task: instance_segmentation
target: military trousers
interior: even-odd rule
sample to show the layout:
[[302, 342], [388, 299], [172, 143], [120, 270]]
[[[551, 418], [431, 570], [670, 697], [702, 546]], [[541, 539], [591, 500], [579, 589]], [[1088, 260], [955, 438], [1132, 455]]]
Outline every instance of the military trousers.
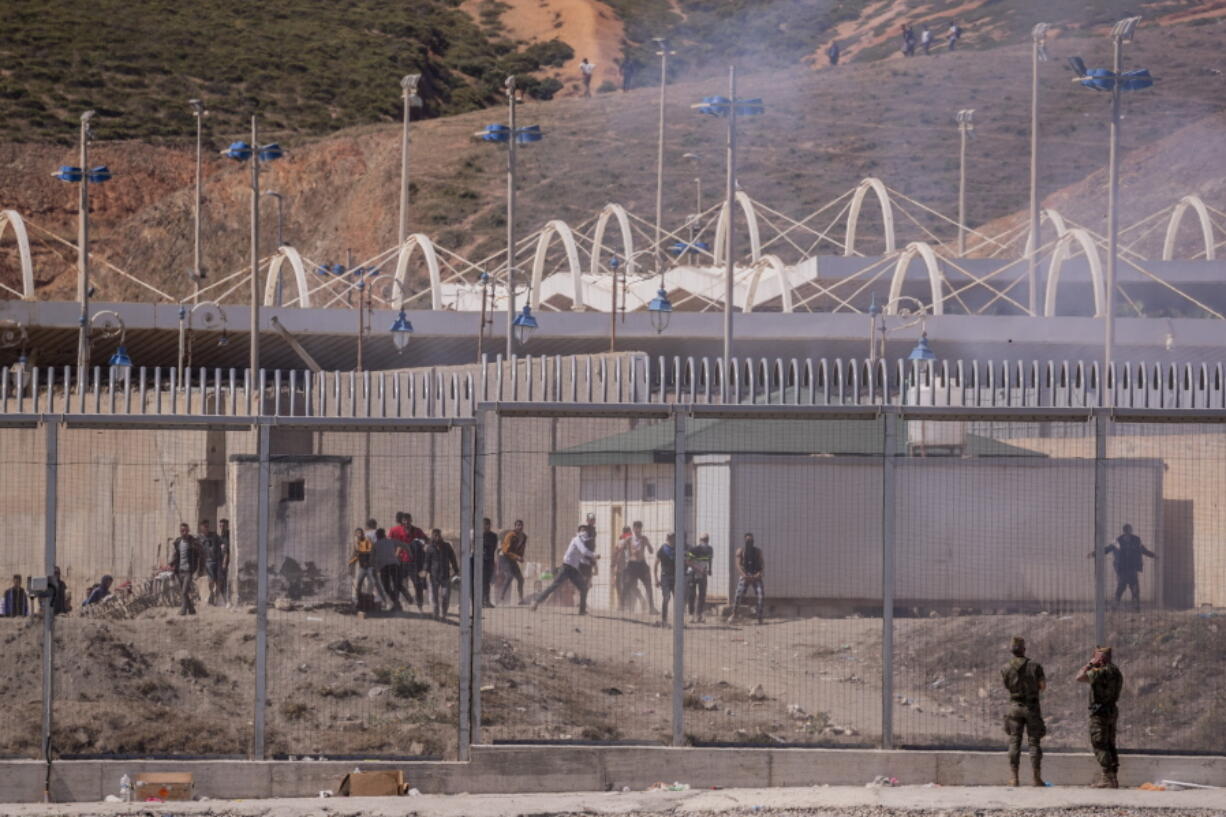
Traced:
[[1047, 733], [1039, 705], [1030, 706], [1013, 702], [1005, 717], [1004, 726], [1009, 739], [1008, 755], [1011, 766], [1017, 767], [1020, 762], [1022, 739], [1026, 736], [1030, 749], [1031, 763], [1037, 767], [1042, 757], [1040, 741]]
[[1091, 745], [1100, 767], [1106, 772], [1115, 773], [1120, 765], [1116, 745], [1118, 710], [1113, 708], [1109, 711], [1090, 714], [1089, 726]]

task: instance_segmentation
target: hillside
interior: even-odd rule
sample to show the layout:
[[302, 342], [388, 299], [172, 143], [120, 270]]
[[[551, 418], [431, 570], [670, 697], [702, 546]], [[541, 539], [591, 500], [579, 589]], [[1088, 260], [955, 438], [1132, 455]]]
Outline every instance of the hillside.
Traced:
[[[1027, 203], [1029, 46], [1005, 44], [906, 60], [900, 57], [815, 70], [802, 65], [768, 71], [750, 63], [738, 93], [765, 98], [767, 113], [743, 124], [740, 137], [740, 181], [746, 192], [792, 218], [800, 218], [872, 174], [945, 214], [956, 213], [957, 135], [952, 113], [963, 107], [976, 108], [976, 129], [969, 156], [968, 212], [973, 226], [1014, 214]], [[541, 124], [546, 139], [520, 152], [520, 231], [536, 230], [552, 217], [577, 224], [612, 200], [649, 219], [653, 208], [657, 90], [649, 88], [524, 103], [521, 122]], [[399, 125], [350, 127], [327, 137], [286, 136], [287, 158], [268, 167], [263, 185], [286, 196], [286, 239], [315, 261], [344, 262], [347, 249], [359, 260], [394, 245], [399, 176]], [[113, 168], [115, 179], [94, 191], [94, 253], [182, 297], [189, 292], [192, 152], [183, 145], [99, 140], [92, 156]], [[471, 139], [471, 134], [502, 114], [482, 111], [421, 121], [414, 126], [412, 228], [472, 259], [495, 253], [503, 247], [503, 150]], [[1218, 21], [1207, 23], [1144, 27], [1128, 51], [1128, 65], [1145, 65], [1161, 78], [1158, 88], [1129, 97], [1124, 150], [1141, 151], [1226, 106]], [[1091, 37], [1066, 33], [1054, 38], [1042, 73], [1043, 189], [1053, 191], [1081, 182], [1105, 163], [1106, 96], [1072, 85], [1059, 60], [1076, 53], [1097, 64], [1108, 58], [1108, 45], [1097, 28]], [[722, 126], [689, 110], [691, 101], [724, 90], [723, 68], [706, 79], [671, 83], [667, 110], [665, 220], [677, 225], [692, 208], [695, 176], [703, 180], [708, 206], [723, 180]], [[209, 118], [204, 262], [216, 277], [241, 267], [247, 254], [248, 199], [245, 170], [219, 158], [214, 150], [243, 135], [242, 127]], [[65, 237], [75, 236], [76, 190], [49, 177], [51, 168], [74, 160], [70, 147], [0, 143], [0, 202]], [[1212, 143], [1202, 139], [1195, 151], [1172, 149], [1163, 160], [1137, 164], [1135, 189], [1169, 204], [1186, 191], [1185, 179], [1217, 179]], [[44, 298], [71, 294], [73, 250], [41, 239], [35, 248], [38, 277], [52, 283]], [[101, 299], [148, 299], [149, 292], [101, 270], [96, 279]], [[16, 280], [16, 252], [9, 238], [0, 247], [0, 281]], [[265, 202], [266, 248], [272, 248], [273, 202]], [[998, 2], [981, 9], [1016, 10], [1016, 4]], [[874, 251], [870, 222], [864, 251]]]

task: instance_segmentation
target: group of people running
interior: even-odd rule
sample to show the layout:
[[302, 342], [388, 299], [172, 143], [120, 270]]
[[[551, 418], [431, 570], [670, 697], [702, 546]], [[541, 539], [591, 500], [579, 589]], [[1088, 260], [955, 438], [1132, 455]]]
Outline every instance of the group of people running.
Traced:
[[403, 511], [395, 514], [396, 525], [389, 530], [380, 527], [376, 519], [368, 519], [364, 527], [355, 528], [348, 562], [353, 568], [352, 597], [354, 606], [363, 614], [367, 606], [363, 596], [364, 589], [369, 588], [369, 594], [385, 612], [403, 611], [405, 606], [415, 602], [418, 612], [424, 615], [424, 602], [428, 588], [433, 618], [440, 620], [445, 619], [449, 612], [453, 577], [458, 575], [460, 570], [455, 551], [451, 543], [443, 539], [441, 529], [433, 528], [428, 536], [422, 529], [414, 525], [412, 514]]

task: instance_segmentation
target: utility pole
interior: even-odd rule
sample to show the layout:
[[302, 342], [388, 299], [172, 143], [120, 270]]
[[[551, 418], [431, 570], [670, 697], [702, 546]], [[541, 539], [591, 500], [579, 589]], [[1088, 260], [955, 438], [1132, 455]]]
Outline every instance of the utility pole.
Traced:
[[90, 331], [89, 308], [90, 291], [89, 278], [89, 165], [88, 152], [91, 133], [89, 123], [95, 114], [92, 109], [83, 113], [80, 118], [79, 153], [81, 176], [79, 196], [78, 245], [78, 300], [80, 308], [77, 365], [82, 385], [86, 376], [90, 360]]
[[399, 221], [398, 232], [398, 244], [402, 247], [408, 236], [408, 221], [410, 178], [409, 161], [411, 108], [415, 105], [421, 105], [421, 101], [417, 94], [417, 89], [421, 74], [410, 74], [403, 77], [401, 81], [403, 107], [402, 146], [402, 162]]
[[654, 244], [653, 254], [655, 262], [655, 273], [661, 274], [661, 258], [660, 251], [662, 224], [662, 198], [664, 165], [665, 109], [667, 78], [667, 66], [669, 53], [669, 44], [667, 38], [656, 36], [653, 40], [659, 48], [657, 54], [660, 58], [660, 78], [657, 159], [657, 179], [655, 207]]
[[[257, 126], [257, 116], [253, 113], [251, 117], [251, 161], [250, 276], [249, 298], [250, 302], [250, 358], [249, 362], [251, 385], [250, 393], [255, 394], [258, 388], [258, 374], [260, 361], [259, 312], [259, 206], [260, 202], [259, 181], [260, 154]], [[262, 394], [258, 400], [262, 401]]]
[[959, 129], [960, 141], [959, 178], [958, 203], [958, 254], [959, 258], [965, 257], [966, 207], [965, 197], [966, 187], [966, 163], [968, 138], [973, 130], [973, 117], [974, 109], [962, 109], [957, 112], [956, 119]]
[[196, 124], [195, 188], [194, 213], [194, 233], [192, 278], [194, 282], [193, 304], [198, 302], [200, 286], [204, 276], [202, 264], [202, 120], [207, 111], [201, 99], [191, 99], [188, 103], [192, 106]]
[[507, 214], [506, 218], [507, 262], [507, 314], [506, 337], [506, 360], [510, 362], [514, 349], [513, 325], [516, 315], [515, 284], [515, 185], [517, 132], [516, 109], [516, 81], [513, 75], [506, 78], [504, 85], [508, 100], [509, 112], [509, 129], [507, 171]]
[[729, 106], [727, 120], [725, 209], [727, 217], [725, 252], [725, 273], [723, 375], [721, 379], [721, 402], [727, 402], [730, 393], [731, 363], [733, 352], [733, 324], [735, 221], [734, 209], [736, 168], [735, 163], [737, 101], [736, 92], [736, 66], [729, 66]]
[[1038, 161], [1039, 131], [1038, 107], [1039, 85], [1039, 63], [1047, 61], [1047, 55], [1045, 47], [1045, 35], [1049, 24], [1041, 22], [1035, 25], [1032, 31], [1032, 54], [1030, 166], [1030, 197], [1029, 202], [1030, 238], [1027, 247], [1028, 308], [1031, 316], [1037, 315], [1037, 261], [1040, 243], [1040, 222], [1038, 184]]

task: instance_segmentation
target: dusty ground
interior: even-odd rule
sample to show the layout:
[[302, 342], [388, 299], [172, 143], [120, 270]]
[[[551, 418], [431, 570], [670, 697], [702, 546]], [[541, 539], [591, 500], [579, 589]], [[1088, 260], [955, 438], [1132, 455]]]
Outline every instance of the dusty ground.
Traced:
[[[414, 798], [312, 799], [229, 802], [222, 801], [168, 804], [161, 813], [221, 817], [304, 817], [311, 815], [369, 815], [373, 817], [414, 814], [423, 817], [521, 817], [553, 815], [714, 815], [768, 817], [807, 815], [816, 817], [1003, 817], [1143, 817], [1147, 815], [1178, 815], [1182, 817], [1210, 817], [1223, 814], [1218, 791], [1147, 792], [1128, 790], [1105, 792], [1079, 788], [1013, 789], [987, 787], [904, 788], [823, 787], [788, 789], [731, 789], [715, 791], [490, 795], [423, 796]], [[154, 814], [147, 804], [23, 804], [0, 807], [0, 814], [25, 817]]]
[[[250, 704], [254, 678], [255, 616], [243, 610], [205, 609], [198, 618], [181, 619], [160, 607], [132, 620], [103, 621], [66, 617], [57, 622], [55, 745], [60, 754], [246, 755], [251, 741]], [[323, 607], [270, 612], [268, 746], [273, 755], [455, 755], [458, 698], [458, 626], [410, 616], [360, 619], [340, 608]], [[672, 632], [642, 616], [577, 615], [569, 608], [487, 610], [481, 667], [483, 742], [536, 740], [667, 741], [671, 734]], [[686, 630], [686, 734], [700, 742], [873, 745], [880, 734], [880, 619], [772, 619], [762, 626], [731, 626], [715, 618]], [[1024, 632], [1052, 682], [1045, 701], [1049, 748], [1084, 748], [1085, 688], [1070, 680], [1092, 639], [1088, 615], [976, 615], [897, 620], [894, 719], [899, 742], [906, 745], [999, 746], [999, 718], [1005, 702], [998, 675], [1009, 635]], [[1210, 702], [1226, 699], [1219, 669], [1226, 658], [1218, 617], [1172, 614], [1111, 617], [1110, 629], [1126, 679], [1120, 744], [1130, 749], [1226, 751], [1226, 722]], [[0, 669], [0, 704], [9, 727], [0, 734], [0, 755], [33, 756], [38, 753], [40, 628], [0, 620], [0, 641], [7, 659]]]

